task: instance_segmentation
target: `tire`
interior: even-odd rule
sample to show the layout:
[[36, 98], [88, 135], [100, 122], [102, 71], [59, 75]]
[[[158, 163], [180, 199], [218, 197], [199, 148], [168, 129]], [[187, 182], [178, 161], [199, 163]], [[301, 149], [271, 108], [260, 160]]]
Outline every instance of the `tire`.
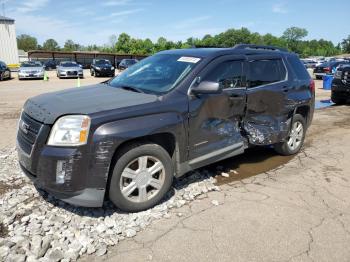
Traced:
[[[297, 154], [301, 149], [303, 145], [306, 133], [306, 128], [307, 130], [305, 119], [300, 114], [296, 114], [293, 118], [293, 122], [292, 122], [290, 134], [286, 141], [276, 144], [274, 146], [275, 151], [281, 155], [287, 156]], [[301, 126], [301, 131], [297, 131], [298, 127]]]
[[322, 76], [316, 76], [317, 81], [318, 80], [322, 80]]
[[0, 81], [3, 81], [4, 80], [3, 73], [0, 73]]
[[91, 70], [90, 71], [91, 76], [94, 76], [94, 72], [95, 71]]
[[[131, 212], [138, 212], [150, 208], [159, 203], [169, 190], [173, 179], [174, 169], [172, 161], [167, 151], [157, 144], [141, 143], [143, 144], [135, 144], [126, 148], [119, 153], [113, 169], [109, 186], [109, 199], [119, 208], [124, 211]], [[143, 189], [144, 194], [141, 195], [139, 189]], [[140, 171], [140, 165], [144, 166], [143, 171]], [[153, 168], [157, 169], [152, 171], [147, 171]]]
[[331, 100], [332, 102], [338, 105], [342, 105], [345, 104], [346, 100], [345, 102], [345, 99], [340, 99], [332, 97]]

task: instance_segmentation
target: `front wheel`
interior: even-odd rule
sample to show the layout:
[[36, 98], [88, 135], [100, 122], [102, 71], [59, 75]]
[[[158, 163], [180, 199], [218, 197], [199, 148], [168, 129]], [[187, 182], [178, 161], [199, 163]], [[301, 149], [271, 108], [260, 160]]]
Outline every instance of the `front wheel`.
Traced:
[[109, 197], [112, 202], [123, 211], [136, 212], [150, 208], [157, 204], [163, 198], [170, 188], [172, 182], [174, 171], [172, 161], [167, 151], [157, 144], [136, 144], [127, 148], [120, 153], [115, 164], [112, 175], [109, 187]]
[[296, 114], [295, 116], [294, 114], [291, 130], [289, 136], [286, 140], [285, 142], [282, 142], [274, 145], [274, 149], [275, 149], [277, 153], [287, 156], [288, 155], [293, 155], [299, 152], [303, 145], [305, 137], [306, 131], [306, 123], [304, 118], [300, 114]]

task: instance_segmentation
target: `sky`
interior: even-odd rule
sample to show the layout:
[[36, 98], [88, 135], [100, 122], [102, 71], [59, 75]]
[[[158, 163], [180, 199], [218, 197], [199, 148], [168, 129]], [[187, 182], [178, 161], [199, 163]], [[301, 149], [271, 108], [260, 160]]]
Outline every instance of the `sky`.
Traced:
[[350, 34], [350, 0], [331, 1], [327, 0], [189, 0], [80, 0], [0, 0], [5, 3], [5, 15], [16, 20], [16, 28], [17, 34], [29, 34], [36, 37], [41, 45], [47, 38], [54, 38], [62, 46], [68, 38], [83, 45], [96, 44], [101, 45], [109, 43], [109, 38], [112, 34], [119, 35], [123, 31], [136, 38], [149, 38], [155, 42], [161, 36], [173, 41], [184, 40], [190, 37], [202, 37], [207, 34], [215, 35], [228, 29], [245, 27], [252, 31], [262, 34], [269, 33], [280, 37], [285, 29], [292, 26], [306, 28], [309, 33], [306, 39], [326, 39], [338, 43]]

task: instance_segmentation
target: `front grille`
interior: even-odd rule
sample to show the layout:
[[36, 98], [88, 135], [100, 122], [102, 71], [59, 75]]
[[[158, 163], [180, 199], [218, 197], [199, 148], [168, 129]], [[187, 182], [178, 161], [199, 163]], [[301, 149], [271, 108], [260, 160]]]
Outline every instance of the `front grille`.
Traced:
[[77, 71], [67, 71], [67, 75], [77, 75]]
[[34, 145], [37, 139], [40, 130], [42, 126], [42, 124], [29, 116], [25, 113], [23, 112], [21, 116], [21, 119], [19, 123], [17, 138], [18, 143], [22, 150], [29, 155], [31, 154]]

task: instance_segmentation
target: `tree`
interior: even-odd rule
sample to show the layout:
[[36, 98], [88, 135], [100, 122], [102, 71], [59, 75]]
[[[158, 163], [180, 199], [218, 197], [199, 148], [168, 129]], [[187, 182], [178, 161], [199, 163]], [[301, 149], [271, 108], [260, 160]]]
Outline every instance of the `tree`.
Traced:
[[120, 53], [129, 54], [130, 52], [130, 44], [131, 38], [128, 34], [124, 33], [121, 33], [118, 38], [118, 40], [115, 46], [116, 46], [116, 51]]
[[46, 40], [43, 44], [43, 50], [54, 51], [56, 51], [60, 49], [59, 45], [58, 45], [57, 41], [56, 41], [53, 39], [50, 39]]
[[350, 53], [350, 34], [345, 40], [344, 38], [342, 42], [341, 43], [341, 47], [343, 52], [346, 53]]
[[80, 49], [80, 45], [76, 43], [74, 43], [74, 41], [69, 39], [69, 40], [66, 41], [63, 48], [64, 51], [76, 51]]
[[298, 45], [301, 40], [308, 35], [308, 31], [306, 29], [297, 27], [290, 27], [285, 30], [282, 36], [282, 38], [286, 41], [288, 49], [289, 48], [295, 52], [301, 51], [299, 50], [298, 49]]
[[17, 37], [17, 41], [18, 49], [21, 49], [25, 51], [33, 50], [37, 49], [38, 45], [37, 43], [37, 39], [36, 38], [26, 34], [22, 34], [18, 36]]

